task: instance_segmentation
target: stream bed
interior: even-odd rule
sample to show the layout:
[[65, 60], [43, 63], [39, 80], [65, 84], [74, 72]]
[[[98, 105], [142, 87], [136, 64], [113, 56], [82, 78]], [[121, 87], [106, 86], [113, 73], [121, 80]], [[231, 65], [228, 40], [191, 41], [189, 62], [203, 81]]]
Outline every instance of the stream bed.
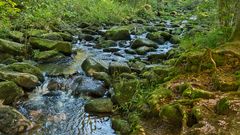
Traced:
[[[130, 48], [130, 43], [137, 38], [145, 39], [147, 32], [140, 35], [131, 35], [131, 40], [123, 41], [116, 41], [117, 46], [115, 46], [117, 52], [107, 52], [102, 49], [95, 48], [97, 42], [93, 41], [79, 40], [76, 35], [77, 42], [73, 44], [73, 49], [76, 53], [69, 57], [58, 62], [38, 65], [44, 72], [45, 81], [32, 92], [29, 95], [28, 100], [21, 102], [18, 106], [19, 111], [32, 121], [36, 123], [40, 127], [25, 134], [36, 135], [114, 135], [115, 133], [111, 126], [111, 116], [95, 116], [85, 112], [84, 109], [84, 104], [91, 98], [86, 95], [79, 95], [73, 94], [77, 88], [78, 89], [88, 91], [101, 89], [105, 89], [106, 93], [110, 88], [98, 88], [102, 86], [102, 82], [87, 76], [80, 66], [87, 57], [91, 57], [102, 60], [109, 64], [114, 61], [119, 62], [127, 62], [132, 59], [137, 58], [145, 62], [147, 55], [154, 54], [160, 54], [168, 52], [172, 47], [173, 44], [166, 42], [162, 45], [158, 44], [158, 48], [151, 52], [149, 52], [145, 55], [132, 54], [128, 54], [125, 50]], [[55, 90], [51, 90], [51, 85], [55, 87]], [[81, 80], [81, 84], [78, 83], [79, 77]]]

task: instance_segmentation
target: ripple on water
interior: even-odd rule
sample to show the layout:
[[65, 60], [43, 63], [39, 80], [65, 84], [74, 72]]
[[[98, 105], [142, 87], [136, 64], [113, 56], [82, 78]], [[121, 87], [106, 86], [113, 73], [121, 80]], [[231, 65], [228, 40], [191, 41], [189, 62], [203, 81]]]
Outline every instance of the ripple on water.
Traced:
[[[71, 95], [70, 92], [64, 92], [59, 90], [55, 91], [50, 94], [46, 87], [48, 81], [45, 81], [44, 84], [36, 89], [33, 93], [31, 93], [29, 97], [30, 99], [26, 101], [19, 107], [19, 111], [21, 112], [31, 120], [39, 124], [40, 124], [41, 128], [26, 134], [33, 134], [56, 135], [115, 135], [114, 131], [111, 127], [111, 121], [109, 117], [104, 117], [92, 116], [85, 112], [84, 111], [84, 106], [86, 99], [81, 98], [76, 98]], [[66, 78], [61, 80], [67, 82]], [[61, 79], [55, 78], [56, 80], [60, 81]], [[69, 85], [72, 84], [68, 81]]]

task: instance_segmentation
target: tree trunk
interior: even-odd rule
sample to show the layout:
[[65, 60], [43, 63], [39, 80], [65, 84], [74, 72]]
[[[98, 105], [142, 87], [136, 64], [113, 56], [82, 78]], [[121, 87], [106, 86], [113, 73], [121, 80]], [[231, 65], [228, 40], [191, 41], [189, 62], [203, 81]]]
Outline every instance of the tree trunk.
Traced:
[[236, 4], [235, 21], [235, 30], [234, 28], [233, 33], [231, 39], [233, 41], [240, 41], [240, 10], [238, 9], [240, 6], [240, 0], [238, 0], [238, 2]]

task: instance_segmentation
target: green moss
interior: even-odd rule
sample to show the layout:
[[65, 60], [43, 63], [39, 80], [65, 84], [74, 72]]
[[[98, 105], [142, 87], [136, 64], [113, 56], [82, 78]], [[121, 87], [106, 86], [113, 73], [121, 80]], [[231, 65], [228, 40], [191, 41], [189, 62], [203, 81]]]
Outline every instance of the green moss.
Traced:
[[219, 114], [223, 114], [221, 115], [227, 114], [228, 114], [228, 113], [230, 109], [230, 103], [228, 99], [227, 98], [224, 98], [220, 99], [217, 103], [216, 108], [216, 112]]
[[51, 51], [41, 51], [43, 52], [38, 51], [34, 51], [34, 57], [33, 55], [34, 60], [41, 62], [51, 62], [56, 61], [65, 57], [65, 56], [57, 51], [53, 50], [49, 50]]
[[4, 68], [7, 70], [15, 71], [19, 72], [28, 73], [32, 74], [38, 77], [41, 82], [42, 80], [43, 82], [44, 78], [40, 69], [39, 68], [34, 66], [27, 63], [23, 63], [24, 62], [20, 63], [14, 63], [10, 65], [8, 65]]
[[189, 88], [185, 90], [184, 91], [182, 95], [185, 97], [187, 97], [193, 99], [198, 98], [202, 98], [207, 99], [215, 97], [214, 96], [214, 94], [210, 92], [200, 89], [190, 88]]
[[147, 101], [147, 102], [150, 106], [153, 114], [158, 114], [159, 111], [162, 105], [169, 101], [169, 98], [170, 100], [173, 96], [173, 95], [172, 91], [161, 86], [156, 88], [155, 89], [153, 92], [151, 92]]
[[114, 91], [114, 95], [112, 97], [113, 101], [118, 104], [123, 105], [123, 104], [128, 102], [131, 101], [135, 93], [139, 88], [139, 81], [135, 79], [133, 80], [121, 80], [120, 82], [113, 84]]
[[175, 105], [167, 104], [163, 106], [162, 105], [159, 115], [162, 121], [165, 122], [169, 124], [179, 128], [182, 127], [182, 122], [183, 118], [182, 111], [180, 109], [180, 105], [176, 104]]
[[130, 30], [125, 27], [114, 27], [112, 28], [106, 32], [105, 37], [108, 39], [117, 41], [115, 40], [129, 40], [130, 38]]
[[131, 130], [129, 123], [125, 120], [117, 118], [113, 118], [112, 121], [112, 128], [117, 131], [119, 131], [123, 134], [128, 134], [132, 131]]
[[24, 93], [22, 89], [15, 84], [14, 82], [10, 81], [3, 81], [5, 82], [0, 82], [0, 100], [1, 100], [5, 101], [2, 103], [7, 104], [11, 104], [16, 101], [16, 99], [22, 96], [23, 96]]
[[28, 40], [30, 40], [30, 43], [34, 49], [39, 49], [43, 51], [48, 50], [56, 50], [65, 54], [71, 54], [72, 52], [72, 45], [68, 42], [60, 41], [56, 41], [45, 39], [38, 38], [32, 37]]
[[14, 55], [22, 55], [26, 54], [27, 50], [26, 52], [26, 47], [25, 45], [14, 42], [9, 41], [2, 39], [0, 39], [0, 51], [4, 53], [8, 53]]

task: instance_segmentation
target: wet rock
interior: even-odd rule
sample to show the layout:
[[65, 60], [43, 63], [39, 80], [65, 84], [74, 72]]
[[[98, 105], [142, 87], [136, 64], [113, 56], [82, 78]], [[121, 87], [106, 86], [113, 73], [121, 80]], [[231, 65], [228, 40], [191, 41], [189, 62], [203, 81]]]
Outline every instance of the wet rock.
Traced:
[[129, 40], [131, 39], [130, 34], [129, 28], [128, 30], [126, 27], [115, 27], [113, 28], [112, 28], [105, 33], [105, 37], [108, 39], [117, 41], [118, 40]]
[[31, 74], [27, 73], [12, 72], [8, 71], [2, 71], [4, 70], [0, 71], [0, 79], [3, 80], [7, 80], [15, 82], [15, 83], [24, 88], [28, 89], [32, 89], [36, 87], [38, 84], [39, 86], [39, 81], [37, 77]]
[[94, 80], [90, 78], [79, 78], [75, 80], [76, 87], [73, 91], [73, 93], [75, 96], [79, 96], [84, 95], [94, 97], [103, 97], [106, 91], [106, 87], [105, 89], [104, 84], [102, 81]]
[[227, 98], [224, 98], [220, 99], [217, 103], [216, 108], [216, 112], [221, 115], [225, 115], [229, 113], [230, 109], [230, 103], [228, 99]]
[[164, 37], [165, 41], [167, 41], [171, 39], [172, 35], [170, 33], [166, 32], [161, 32], [160, 35]]
[[156, 42], [160, 44], [164, 44], [165, 43], [165, 39], [161, 34], [161, 32], [151, 32], [153, 33], [148, 33], [146, 37], [151, 40]]
[[95, 39], [95, 37], [89, 34], [81, 34], [79, 37], [80, 40], [85, 39], [83, 40], [90, 41], [91, 41]]
[[103, 99], [94, 99], [87, 102], [84, 107], [86, 112], [93, 113], [112, 113], [113, 109], [113, 104], [111, 100], [112, 99], [105, 98], [101, 98]]
[[111, 78], [107, 73], [103, 72], [93, 72], [93, 75], [92, 75], [95, 79], [99, 80], [104, 81], [105, 86], [108, 87], [111, 85]]
[[121, 50], [122, 49], [114, 47], [108, 47], [110, 48], [105, 48], [104, 47], [103, 52], [117, 52]]
[[22, 96], [23, 96], [24, 93], [22, 89], [15, 84], [14, 82], [10, 81], [2, 81], [4, 82], [0, 82], [0, 100], [3, 100], [3, 104], [7, 105], [11, 104], [16, 101], [16, 99]]
[[0, 132], [2, 132], [6, 134], [13, 135], [28, 131], [29, 130], [32, 128], [33, 128], [33, 124], [19, 112], [15, 109], [11, 107], [7, 106], [0, 105]]
[[40, 37], [44, 39], [55, 40], [63, 41], [63, 39], [61, 35], [59, 33], [55, 32], [51, 32], [51, 33], [42, 34]]
[[49, 91], [52, 91], [60, 89], [61, 85], [62, 84], [59, 84], [56, 80], [52, 79], [48, 82], [48, 83], [47, 87]]
[[100, 40], [100, 41], [96, 46], [96, 48], [100, 49], [101, 48], [107, 48], [116, 46], [116, 43], [112, 40]]
[[137, 39], [135, 40], [134, 40], [131, 46], [132, 49], [136, 49], [144, 46], [148, 47], [152, 47], [156, 49], [157, 47], [158, 49], [158, 45], [154, 42], [150, 40], [146, 39]]
[[27, 73], [32, 74], [36, 76], [37, 76], [40, 81], [44, 81], [44, 77], [41, 71], [38, 67], [31, 65], [27, 63], [21, 62], [17, 62], [19, 63], [15, 63], [5, 66], [6, 67], [0, 69], [3, 69], [13, 71]]
[[10, 31], [9, 34], [9, 38], [13, 40], [15, 42], [22, 43], [24, 40], [24, 33], [23, 33], [19, 31]]
[[190, 99], [202, 98], [207, 99], [215, 97], [213, 96], [215, 95], [211, 92], [206, 91], [201, 89], [191, 88], [189, 88], [185, 90], [184, 91], [182, 95], [185, 97], [192, 98]]
[[27, 51], [26, 52], [26, 47], [25, 45], [10, 41], [4, 40], [5, 39], [0, 39], [0, 52], [2, 53], [6, 53], [14, 55], [24, 55]]
[[85, 60], [84, 61], [82, 64], [82, 68], [88, 75], [92, 75], [94, 71], [95, 72], [106, 72], [107, 74], [108, 70], [108, 64], [105, 62], [101, 60], [99, 60], [95, 58], [90, 57]]
[[182, 126], [182, 122], [183, 116], [180, 109], [180, 105], [175, 104], [177, 105], [175, 105], [167, 104], [162, 106], [160, 111], [159, 116], [163, 122], [166, 122], [167, 124], [174, 125], [176, 127], [180, 127]]
[[136, 54], [136, 51], [132, 49], [125, 49], [125, 52], [128, 54]]
[[113, 76], [116, 75], [117, 75], [121, 73], [130, 73], [131, 71], [131, 70], [128, 65], [127, 63], [112, 62], [111, 62], [109, 66], [109, 74]]
[[60, 60], [61, 59], [65, 58], [65, 56], [57, 51], [53, 50], [45, 51], [41, 51], [41, 52], [37, 50], [35, 52], [34, 50], [33, 59], [39, 62], [46, 63], [52, 62], [56, 62]]
[[112, 118], [112, 128], [117, 131], [118, 131], [122, 134], [128, 134], [132, 131], [131, 130], [129, 123], [125, 120], [117, 118]]
[[113, 84], [113, 90], [114, 94], [112, 96], [112, 101], [117, 104], [122, 105], [125, 103], [130, 101], [135, 93], [139, 86], [139, 81], [137, 80], [129, 80], [125, 81], [123, 80], [122, 82], [116, 83]]
[[65, 54], [69, 54], [68, 55], [72, 53], [72, 45], [68, 42], [60, 41], [56, 41], [45, 39], [38, 38], [32, 37], [28, 40], [30, 40], [30, 43], [34, 49], [39, 49], [43, 51], [50, 50], [55, 50], [61, 52]]
[[140, 47], [136, 49], [136, 53], [140, 55], [144, 55], [148, 53], [146, 52], [150, 52], [156, 50], [152, 47], [143, 46], [141, 47]]

